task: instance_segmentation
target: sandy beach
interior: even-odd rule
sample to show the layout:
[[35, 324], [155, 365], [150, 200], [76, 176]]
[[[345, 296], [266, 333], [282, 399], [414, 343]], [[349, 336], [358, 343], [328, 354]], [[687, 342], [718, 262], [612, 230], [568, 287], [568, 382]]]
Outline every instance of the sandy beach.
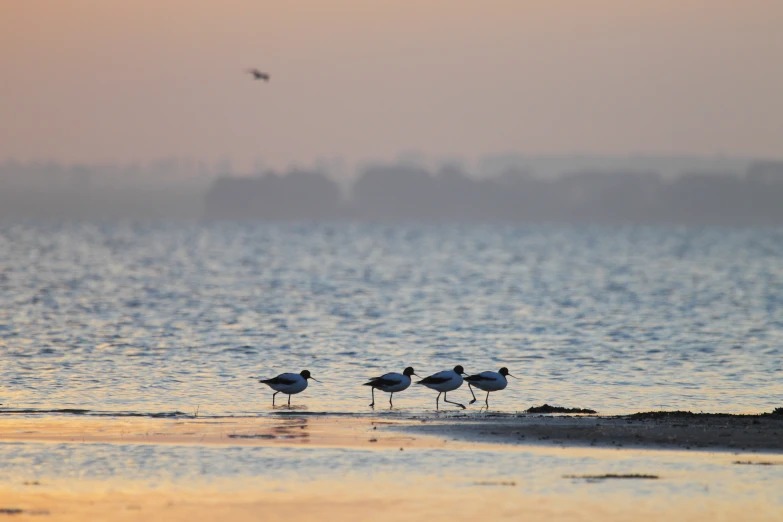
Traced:
[[[783, 474], [782, 419], [775, 417], [697, 416], [690, 419], [578, 416], [426, 414], [321, 415], [292, 411], [258, 417], [192, 418], [93, 417], [81, 415], [0, 415], [0, 444], [11, 451], [4, 466], [8, 472], [0, 489], [0, 513], [16, 520], [258, 520], [287, 520], [295, 511], [297, 518], [398, 520], [401, 512], [416, 520], [445, 518], [444, 506], [456, 505], [447, 515], [450, 520], [474, 520], [490, 512], [498, 520], [656, 520], [676, 514], [675, 520], [778, 520], [781, 506], [774, 496]], [[642, 473], [654, 480], [586, 479], [602, 473]], [[262, 455], [270, 457], [257, 471], [242, 470], [244, 460]], [[746, 492], [737, 499], [716, 498], [710, 487]], [[165, 467], [188, 466], [187, 482], [165, 474]], [[89, 469], [97, 462], [111, 470], [104, 481]], [[44, 464], [61, 452], [67, 452], [72, 462]], [[767, 484], [756, 491], [747, 475], [765, 477]], [[227, 462], [236, 469], [227, 475], [214, 469]], [[58, 465], [76, 475], [60, 476]], [[149, 456], [137, 463], [139, 452]]]

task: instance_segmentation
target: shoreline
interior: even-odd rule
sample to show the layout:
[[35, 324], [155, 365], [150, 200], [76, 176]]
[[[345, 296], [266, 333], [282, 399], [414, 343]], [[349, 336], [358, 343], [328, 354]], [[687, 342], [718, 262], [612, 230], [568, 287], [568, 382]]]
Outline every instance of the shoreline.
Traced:
[[0, 413], [0, 442], [56, 442], [146, 444], [260, 445], [300, 445], [334, 447], [411, 448], [438, 448], [456, 442], [475, 447], [480, 444], [523, 446], [589, 447], [702, 451], [783, 453], [783, 414], [746, 415], [742, 414], [695, 414], [688, 412], [650, 412], [611, 416], [515, 413], [464, 414], [458, 411], [426, 414], [380, 413], [333, 414], [284, 410], [272, 415], [233, 417], [174, 417], [102, 416]]

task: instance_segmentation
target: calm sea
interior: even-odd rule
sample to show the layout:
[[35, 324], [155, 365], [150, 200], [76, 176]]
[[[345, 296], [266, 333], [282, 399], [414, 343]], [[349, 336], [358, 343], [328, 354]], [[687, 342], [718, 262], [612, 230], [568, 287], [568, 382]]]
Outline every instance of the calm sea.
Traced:
[[[421, 376], [462, 364], [469, 373], [506, 367], [519, 378], [491, 399], [493, 410], [516, 411], [544, 403], [593, 408], [604, 414], [666, 408], [697, 411], [760, 412], [783, 406], [783, 229], [598, 228], [466, 226], [287, 225], [90, 223], [36, 224], [0, 223], [0, 402], [3, 408], [77, 408], [109, 412], [195, 412], [205, 415], [255, 414], [270, 411], [270, 391], [252, 378], [308, 369], [320, 380], [291, 401], [312, 411], [368, 412], [369, 389], [361, 385], [366, 378], [412, 365]], [[398, 395], [394, 405], [409, 412], [434, 408], [435, 392], [414, 387]], [[466, 387], [449, 394], [449, 399], [464, 402], [471, 397]]]

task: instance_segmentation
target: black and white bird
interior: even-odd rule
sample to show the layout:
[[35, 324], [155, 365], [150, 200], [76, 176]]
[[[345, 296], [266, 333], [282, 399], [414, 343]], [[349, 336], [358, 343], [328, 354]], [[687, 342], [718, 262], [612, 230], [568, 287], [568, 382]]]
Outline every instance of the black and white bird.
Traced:
[[490, 392], [499, 391], [505, 389], [507, 385], [507, 376], [513, 377], [506, 367], [502, 367], [498, 372], [485, 371], [475, 375], [467, 376], [464, 380], [468, 382], [469, 388], [473, 397], [471, 404], [476, 402], [476, 398], [472, 388], [474, 387], [487, 392], [485, 402], [488, 410], [488, 397]]
[[290, 406], [291, 395], [299, 393], [305, 390], [308, 386], [308, 380], [311, 379], [317, 382], [321, 382], [311, 376], [309, 370], [304, 370], [298, 374], [292, 373], [284, 373], [270, 379], [261, 379], [259, 382], [267, 385], [276, 391], [273, 395], [273, 408], [275, 405], [275, 396], [279, 393], [283, 393], [288, 395], [288, 406]]
[[364, 386], [370, 386], [372, 391], [372, 402], [369, 406], [373, 408], [375, 404], [374, 395], [374, 390], [377, 389], [384, 392], [390, 393], [390, 408], [394, 407], [392, 401], [394, 392], [400, 392], [408, 388], [411, 383], [411, 376], [414, 375], [418, 376], [414, 371], [413, 367], [406, 367], [402, 374], [394, 372], [387, 373], [379, 377], [372, 378], [369, 382], [365, 383]]
[[246, 72], [252, 75], [255, 80], [262, 80], [268, 82], [270, 79], [270, 75], [267, 73], [261, 71], [258, 69], [254, 68], [252, 69], [248, 69]]
[[442, 393], [444, 396], [444, 402], [454, 404], [459, 406], [463, 409], [467, 408], [462, 404], [447, 400], [446, 392], [455, 390], [461, 386], [463, 382], [462, 375], [466, 375], [462, 366], [457, 364], [453, 370], [441, 371], [416, 382], [416, 384], [425, 386], [439, 392], [436, 402], [436, 410], [439, 409], [439, 398]]

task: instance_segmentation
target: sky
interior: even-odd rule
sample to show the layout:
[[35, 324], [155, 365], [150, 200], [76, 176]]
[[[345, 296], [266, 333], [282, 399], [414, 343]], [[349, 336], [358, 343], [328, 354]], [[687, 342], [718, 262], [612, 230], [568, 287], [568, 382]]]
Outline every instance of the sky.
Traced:
[[[277, 169], [338, 158], [347, 163], [395, 158], [412, 150], [433, 158], [470, 160], [497, 153], [630, 155], [639, 154], [733, 155], [777, 158], [783, 156], [783, 2], [776, 0], [375, 0], [137, 0], [130, 3], [100, 0], [0, 0], [0, 159], [51, 159], [68, 162], [142, 162], [164, 157], [196, 158], [211, 161], [229, 157], [240, 167], [262, 162]], [[253, 81], [243, 70], [254, 66], [272, 74], [270, 83]]]

